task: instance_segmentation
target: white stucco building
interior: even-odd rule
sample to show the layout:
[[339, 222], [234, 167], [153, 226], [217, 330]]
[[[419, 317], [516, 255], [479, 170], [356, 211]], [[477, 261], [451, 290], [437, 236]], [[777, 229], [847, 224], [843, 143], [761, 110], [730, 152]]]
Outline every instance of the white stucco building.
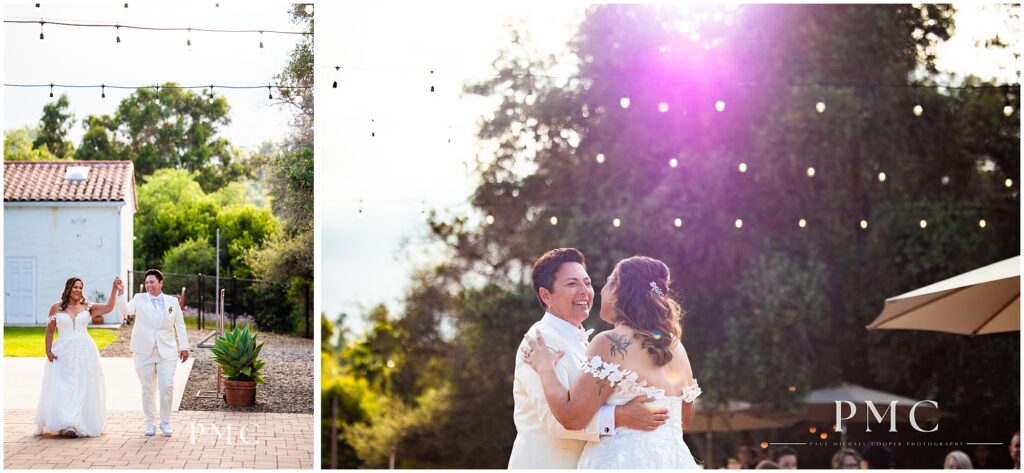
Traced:
[[[118, 275], [125, 279], [133, 263], [133, 217], [137, 209], [133, 164], [129, 161], [63, 161], [59, 162], [4, 162], [4, 325], [45, 325], [50, 306], [58, 301], [67, 278], [75, 275], [84, 281], [86, 299], [96, 302], [106, 303], [113, 278]], [[118, 323], [116, 311], [105, 316], [105, 323]]]

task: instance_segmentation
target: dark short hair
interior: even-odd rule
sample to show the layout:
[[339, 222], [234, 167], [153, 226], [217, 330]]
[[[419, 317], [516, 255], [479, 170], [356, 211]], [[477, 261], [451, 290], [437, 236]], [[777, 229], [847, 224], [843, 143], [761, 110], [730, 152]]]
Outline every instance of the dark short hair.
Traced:
[[157, 269], [150, 269], [145, 272], [144, 278], [149, 276], [152, 275], [159, 281], [161, 282], [165, 279], [161, 271]]
[[869, 445], [864, 447], [860, 453], [861, 459], [867, 462], [870, 469], [887, 469], [894, 468], [895, 464], [892, 452], [889, 448], [879, 445]]
[[533, 264], [532, 279], [533, 288], [540, 304], [545, 310], [547, 308], [540, 296], [540, 288], [545, 288], [552, 292], [553, 290], [555, 275], [564, 263], [580, 263], [586, 269], [585, 257], [582, 252], [574, 248], [558, 248], [547, 252], [536, 260]]
[[796, 451], [790, 447], [782, 447], [773, 450], [772, 455], [772, 462], [778, 463], [781, 457], [789, 455], [798, 456]]

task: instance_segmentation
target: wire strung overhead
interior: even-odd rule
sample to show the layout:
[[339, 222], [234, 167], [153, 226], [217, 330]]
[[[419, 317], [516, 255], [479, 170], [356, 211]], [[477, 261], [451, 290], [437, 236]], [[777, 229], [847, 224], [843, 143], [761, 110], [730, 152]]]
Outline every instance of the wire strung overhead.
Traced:
[[47, 25], [51, 25], [71, 27], [98, 28], [128, 29], [154, 31], [171, 31], [192, 32], [219, 33], [248, 33], [294, 35], [312, 35], [312, 32], [278, 30], [260, 29], [236, 29], [214, 28], [179, 27], [161, 27], [123, 24], [117, 23], [97, 23], [19, 19], [5, 18], [3, 23], [18, 24], [39, 24], [41, 28]]
[[263, 89], [268, 89], [268, 99], [273, 99], [272, 89], [284, 90], [289, 89], [311, 89], [313, 86], [271, 84], [249, 85], [222, 85], [214, 84], [192, 85], [144, 85], [140, 86], [105, 84], [68, 84], [46, 83], [3, 83], [4, 87], [25, 88], [49, 88], [49, 97], [54, 97], [54, 88], [79, 89], [101, 89], [101, 98], [106, 98], [105, 89], [137, 90], [144, 89], [150, 89], [158, 91], [162, 88], [171, 89], [196, 89], [209, 90], [209, 97], [213, 97], [213, 88], [240, 90]]

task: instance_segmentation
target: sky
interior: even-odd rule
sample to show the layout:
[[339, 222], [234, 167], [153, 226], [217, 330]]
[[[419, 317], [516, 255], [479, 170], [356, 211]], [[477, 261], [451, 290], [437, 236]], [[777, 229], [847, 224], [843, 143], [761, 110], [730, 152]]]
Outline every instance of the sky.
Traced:
[[[192, 33], [192, 51], [186, 47], [187, 33], [103, 28], [86, 28], [44, 25], [45, 40], [39, 41], [40, 25], [4, 23], [3, 31], [4, 83], [40, 83], [146, 85], [173, 81], [183, 85], [219, 84], [228, 85], [269, 84], [287, 62], [289, 53], [299, 39], [298, 35], [264, 34], [262, 52], [259, 33], [236, 34]], [[4, 5], [4, 18], [147, 26], [300, 31], [289, 19], [290, 2], [226, 0], [218, 2], [129, 2], [126, 10], [124, 1], [58, 3], [40, 2], [40, 8], [35, 8], [35, 2], [9, 2]], [[237, 146], [253, 151], [265, 140], [278, 141], [286, 138], [291, 112], [267, 99], [267, 89], [228, 91], [214, 88], [215, 93], [226, 97], [231, 107], [231, 123], [219, 132]], [[70, 109], [79, 121], [87, 116], [114, 113], [119, 101], [133, 91], [108, 89], [104, 100], [99, 89], [55, 89], [51, 100], [48, 88], [28, 89], [3, 87], [3, 126], [5, 130], [37, 125], [44, 105], [65, 92], [69, 97]], [[85, 130], [77, 122], [71, 131], [71, 139], [77, 144]], [[119, 33], [122, 41], [118, 48], [115, 38]]]
[[[584, 16], [582, 4], [489, 3], [485, 6], [473, 5], [455, 11], [421, 5], [402, 5], [403, 15], [395, 15], [393, 4], [318, 4], [317, 65], [317, 180], [318, 224], [321, 228], [320, 263], [320, 310], [332, 318], [346, 312], [345, 326], [358, 334], [367, 328], [361, 317], [375, 304], [384, 303], [393, 311], [401, 310], [401, 298], [415, 266], [437, 260], [436, 246], [425, 245], [427, 230], [421, 211], [432, 208], [469, 212], [468, 197], [478, 183], [467, 165], [481, 152], [474, 139], [477, 121], [494, 109], [495, 101], [461, 94], [462, 84], [493, 74], [492, 61], [509, 40], [504, 24], [511, 20], [528, 24], [535, 48], [548, 53], [561, 52]], [[1013, 28], [990, 6], [963, 5], [957, 15], [957, 30], [953, 38], [938, 49], [938, 67], [942, 71], [1017, 82], [1017, 70], [1011, 52], [979, 51], [975, 43], [995, 32]], [[336, 80], [340, 88], [327, 89]]]
[[[491, 63], [509, 38], [504, 25], [511, 20], [527, 24], [535, 47], [546, 52], [560, 52], [583, 19], [584, 4], [504, 3], [468, 6], [458, 14], [426, 5], [402, 5], [402, 15], [394, 14], [394, 4], [325, 4], [317, 6], [316, 64], [317, 158], [316, 178], [317, 224], [322, 230], [319, 254], [321, 310], [332, 318], [347, 312], [346, 327], [358, 334], [367, 328], [361, 316], [376, 304], [385, 303], [394, 314], [415, 266], [437, 260], [437, 247], [426, 245], [427, 228], [421, 212], [433, 208], [469, 213], [468, 197], [477, 183], [468, 166], [481, 151], [473, 139], [478, 120], [494, 109], [495, 101], [461, 93], [462, 85], [495, 73]], [[956, 15], [957, 30], [952, 39], [937, 50], [939, 71], [1017, 82], [1017, 69], [1011, 51], [979, 51], [976, 43], [1001, 30], [1004, 39], [1020, 36], [1004, 16], [990, 6], [963, 5]]]

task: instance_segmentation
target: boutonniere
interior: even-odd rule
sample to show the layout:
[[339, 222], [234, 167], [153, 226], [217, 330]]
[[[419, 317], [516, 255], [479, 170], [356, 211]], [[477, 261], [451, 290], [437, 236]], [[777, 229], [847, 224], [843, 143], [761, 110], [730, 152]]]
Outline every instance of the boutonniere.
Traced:
[[173, 307], [168, 307], [167, 311], [169, 315], [170, 314], [173, 312]]

